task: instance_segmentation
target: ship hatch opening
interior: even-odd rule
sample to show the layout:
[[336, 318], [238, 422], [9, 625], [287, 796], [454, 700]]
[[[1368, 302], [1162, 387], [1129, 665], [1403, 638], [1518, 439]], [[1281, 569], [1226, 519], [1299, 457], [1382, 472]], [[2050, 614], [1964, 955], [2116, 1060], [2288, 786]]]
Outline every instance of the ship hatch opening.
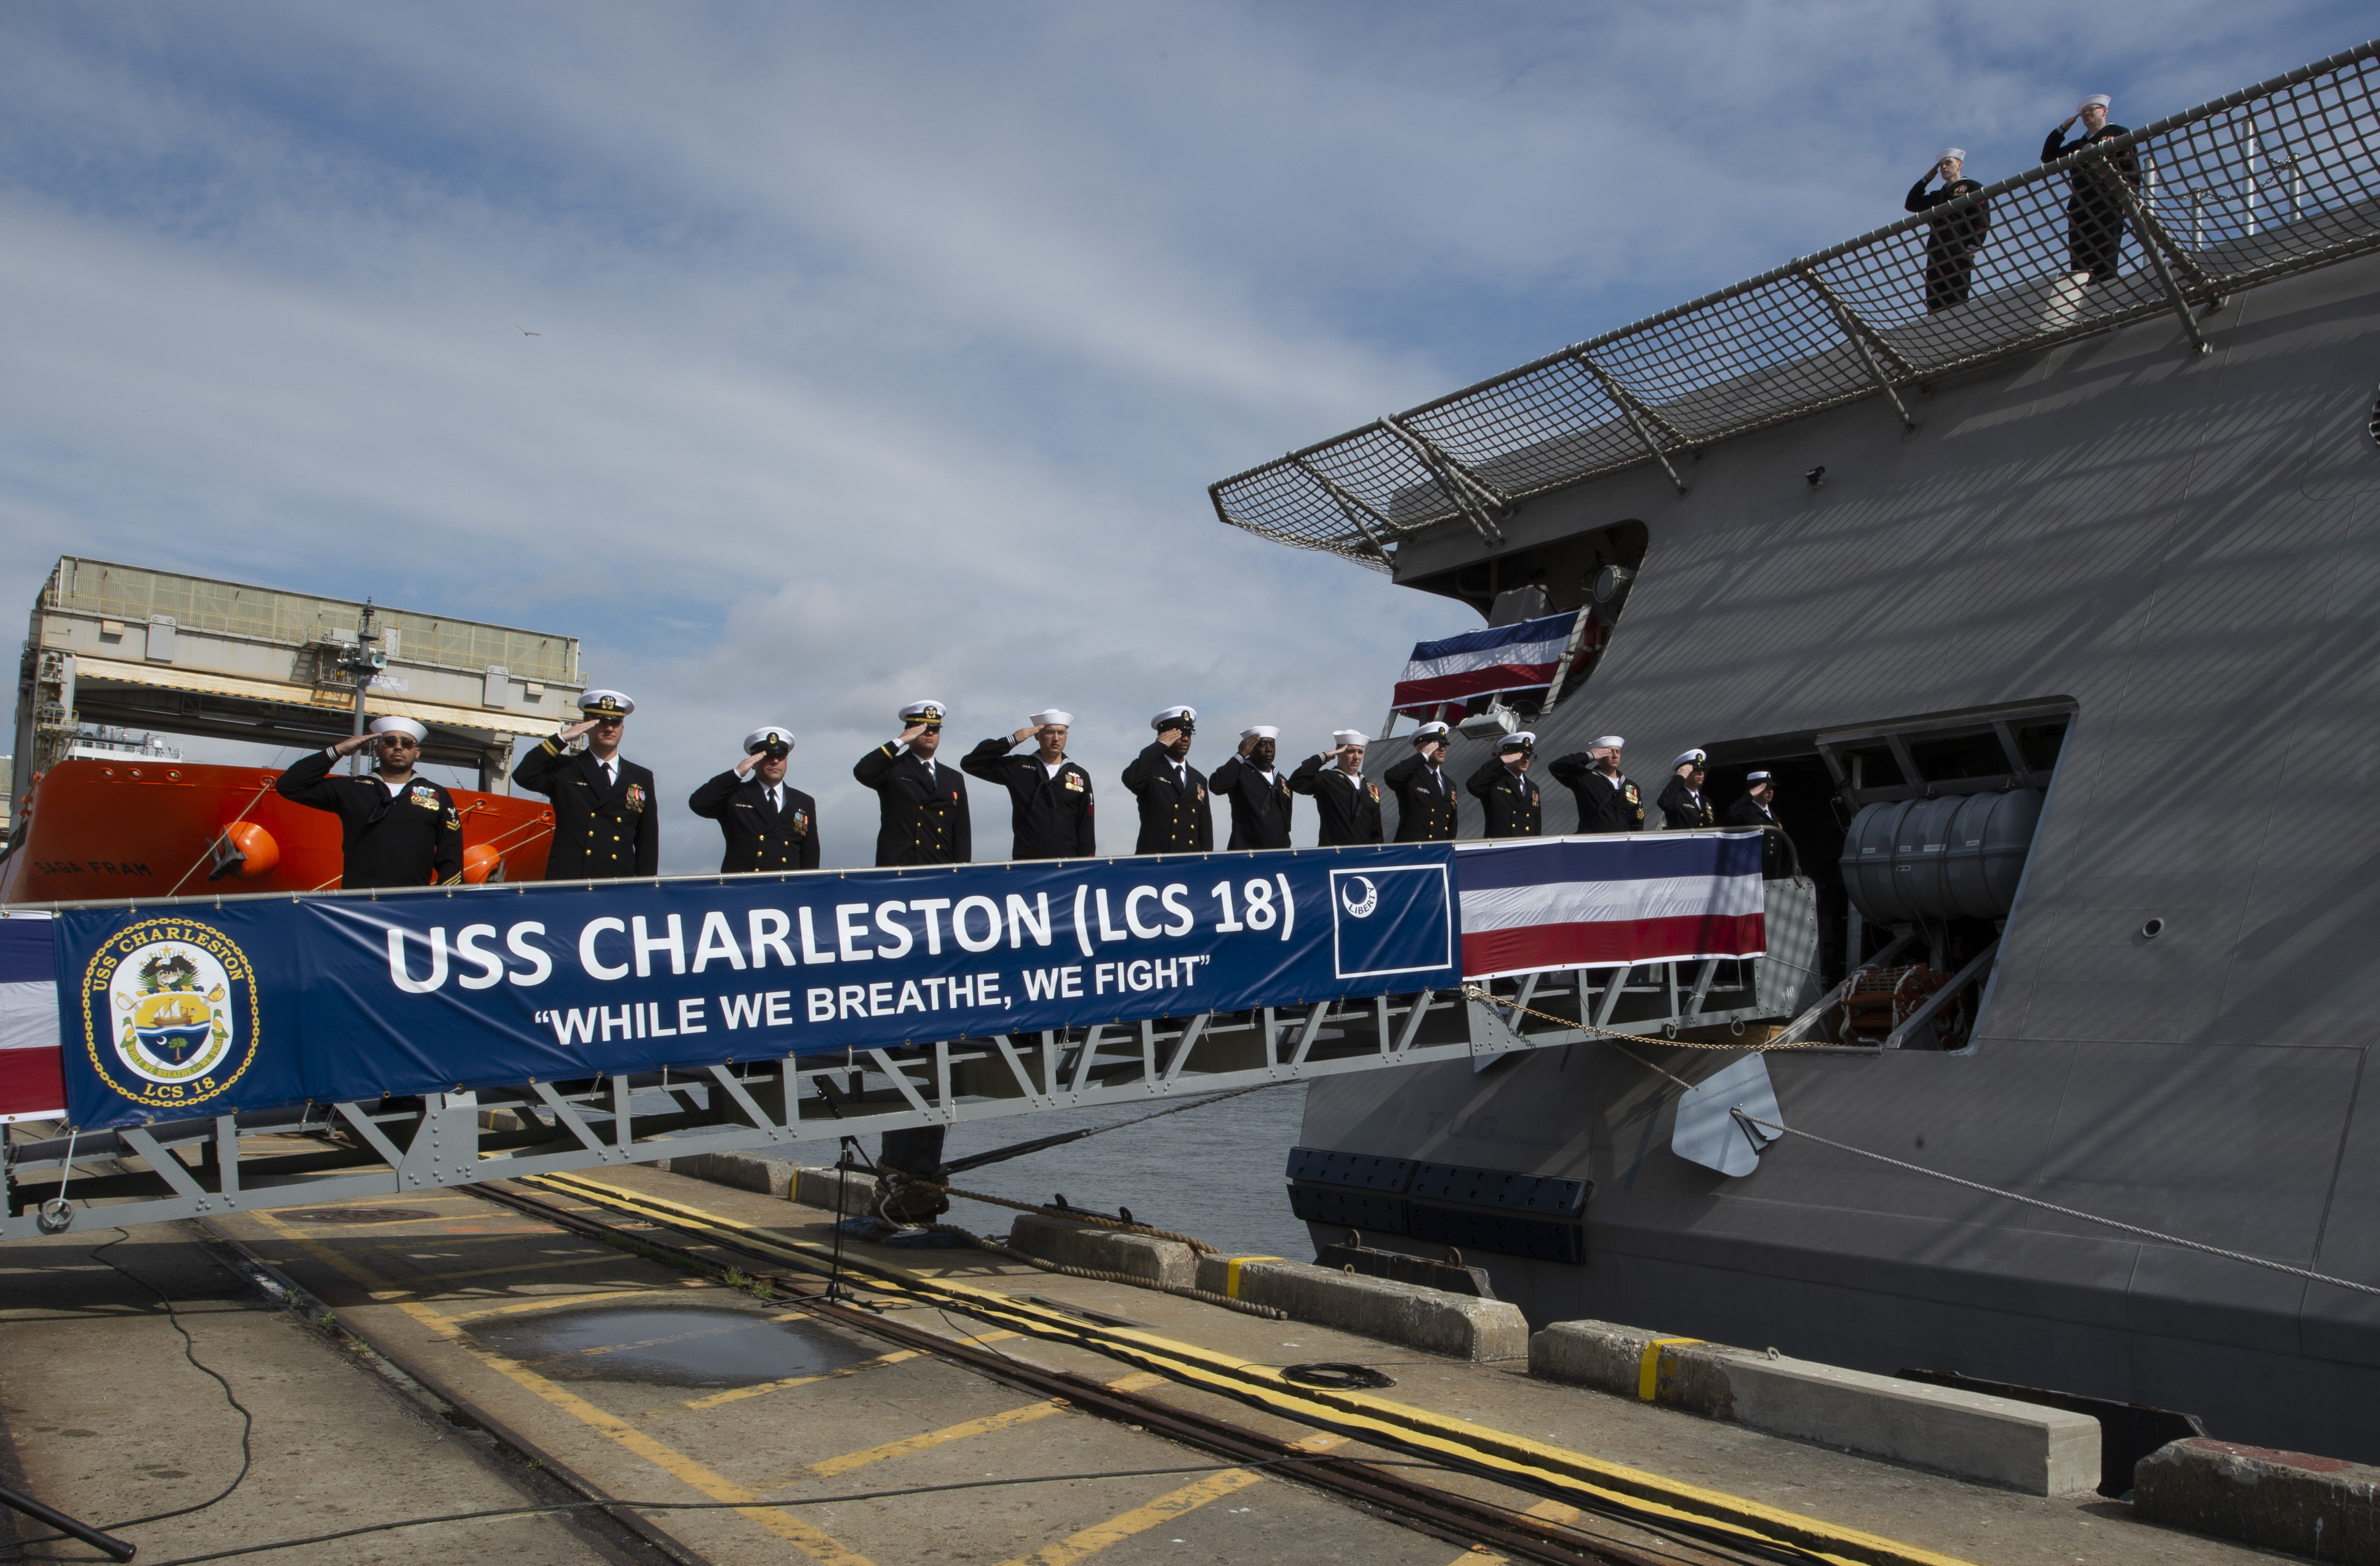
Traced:
[[1806, 1036], [1842, 1044], [1944, 1050], [1962, 1049], [1972, 1033], [2024, 861], [2076, 704], [2064, 698], [1900, 719], [1803, 734], [1778, 735], [1711, 746], [1710, 791], [1720, 801], [1742, 797], [1749, 771], [1767, 771], [1778, 790], [1771, 808], [1791, 844], [1794, 863], [1770, 860], [1769, 877], [1803, 876], [1815, 889], [1822, 1014]]

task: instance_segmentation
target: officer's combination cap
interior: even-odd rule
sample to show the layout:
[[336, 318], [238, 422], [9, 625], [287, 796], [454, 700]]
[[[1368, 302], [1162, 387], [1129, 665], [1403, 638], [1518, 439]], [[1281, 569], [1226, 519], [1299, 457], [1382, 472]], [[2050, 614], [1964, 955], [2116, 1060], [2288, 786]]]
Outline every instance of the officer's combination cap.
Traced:
[[601, 717], [617, 716], [622, 717], [632, 714], [636, 706], [634, 699], [616, 690], [590, 687], [577, 698], [577, 706], [582, 711]]
[[1154, 730], [1161, 731], [1171, 727], [1191, 728], [1195, 723], [1196, 713], [1194, 708], [1186, 706], [1172, 706], [1160, 710], [1152, 717], [1151, 725]]
[[1533, 749], [1536, 737], [1533, 731], [1522, 731], [1504, 736], [1499, 743], [1498, 749], [1500, 754], [1504, 752]]
[[1416, 745], [1434, 739], [1444, 739], [1451, 732], [1450, 725], [1443, 722], [1434, 721], [1422, 724], [1413, 737]]
[[1245, 739], [1257, 738], [1278, 739], [1280, 732], [1278, 726], [1258, 724], [1250, 726], [1241, 731], [1240, 738]]
[[1674, 769], [1691, 764], [1696, 767], [1702, 767], [1706, 759], [1706, 753], [1700, 748], [1689, 748], [1674, 758], [1670, 766]]
[[1028, 722], [1037, 727], [1047, 726], [1070, 727], [1073, 721], [1072, 713], [1062, 710], [1050, 709], [1029, 715]]
[[1349, 729], [1343, 729], [1332, 732], [1332, 738], [1335, 745], [1342, 747], [1362, 747], [1368, 744], [1368, 736], [1360, 731]]
[[928, 699], [909, 703], [899, 709], [897, 716], [907, 722], [939, 725], [944, 721], [945, 710], [943, 703], [938, 700]]
[[1748, 785], [1756, 785], [1762, 783], [1770, 781], [1772, 774], [1766, 771], [1755, 771], [1747, 774], [1746, 782]]
[[1607, 734], [1597, 738], [1590, 745], [1590, 750], [1612, 750], [1617, 751], [1625, 749], [1623, 737], [1617, 734]]
[[425, 725], [413, 719], [397, 716], [381, 716], [370, 721], [370, 729], [373, 734], [403, 734], [411, 737], [419, 744], [427, 741], [429, 731]]
[[747, 754], [759, 751], [772, 745], [782, 745], [790, 750], [796, 743], [795, 734], [789, 729], [777, 725], [767, 725], [753, 731], [744, 737], [744, 750]]

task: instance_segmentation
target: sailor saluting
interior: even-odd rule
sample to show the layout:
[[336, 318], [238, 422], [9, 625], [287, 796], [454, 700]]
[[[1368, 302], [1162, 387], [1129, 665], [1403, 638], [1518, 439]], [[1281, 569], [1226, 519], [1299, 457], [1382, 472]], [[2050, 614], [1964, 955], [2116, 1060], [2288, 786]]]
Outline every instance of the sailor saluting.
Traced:
[[[551, 798], [556, 823], [544, 877], [549, 881], [649, 877], [658, 873], [659, 835], [654, 773], [619, 755], [625, 719], [636, 708], [633, 699], [614, 689], [588, 689], [578, 698], [578, 708], [589, 716], [529, 750], [516, 765], [513, 779], [518, 786]], [[589, 737], [584, 752], [568, 753], [564, 747], [582, 734]]]
[[1485, 762], [1468, 781], [1466, 789], [1482, 802], [1486, 815], [1486, 836], [1492, 839], [1540, 835], [1543, 802], [1536, 785], [1526, 776], [1534, 758], [1535, 734], [1526, 731], [1505, 735], [1499, 743], [1497, 754]]
[[[414, 766], [429, 731], [413, 719], [387, 716], [373, 720], [369, 735], [355, 735], [298, 759], [275, 781], [276, 793], [296, 804], [337, 814], [342, 822], [343, 889], [353, 890], [458, 883], [463, 867], [462, 833], [455, 803], [445, 788], [416, 774]], [[370, 746], [378, 750], [377, 771], [364, 777], [330, 776], [334, 762]]]
[[1135, 853], [1211, 852], [1213, 830], [1207, 778], [1185, 761], [1195, 734], [1196, 710], [1185, 706], [1172, 706], [1161, 710], [1150, 720], [1157, 737], [1125, 770], [1121, 780], [1138, 800], [1140, 825]]
[[941, 702], [922, 699], [902, 707], [897, 715], [905, 725], [898, 737], [866, 753], [853, 768], [854, 779], [879, 794], [880, 816], [875, 865], [884, 867], [970, 862], [972, 850], [970, 816], [965, 781], [959, 769], [936, 760], [946, 710]]
[[[1090, 856], [1096, 853], [1094, 800], [1089, 773], [1064, 754], [1073, 716], [1062, 710], [1050, 709], [1035, 713], [1007, 739], [988, 738], [962, 759], [961, 766], [970, 775], [1005, 786], [1012, 799], [1013, 858], [1021, 861]], [[1007, 754], [1029, 738], [1038, 742], [1036, 751], [1024, 757]]]
[[820, 861], [816, 806], [810, 795], [785, 783], [788, 757], [796, 741], [791, 730], [769, 724], [745, 736], [743, 759], [698, 788], [687, 802], [694, 814], [719, 821], [726, 841], [721, 873], [818, 868]]
[[1457, 800], [1452, 783], [1442, 769], [1451, 730], [1443, 721], [1424, 723], [1413, 737], [1415, 754], [1390, 769], [1381, 781], [1398, 797], [1400, 820], [1396, 843], [1450, 841], [1457, 837]]
[[1621, 772], [1625, 740], [1616, 734], [1597, 737], [1586, 753], [1575, 753], [1557, 759], [1550, 767], [1554, 777], [1572, 790], [1577, 807], [1577, 832], [1583, 835], [1643, 831], [1645, 820], [1645, 800], [1637, 785]]
[[1362, 777], [1362, 762], [1368, 737], [1357, 730], [1342, 730], [1333, 732], [1334, 749], [1304, 760], [1289, 782], [1293, 790], [1315, 798], [1320, 823], [1318, 847], [1380, 844], [1383, 839], [1379, 788]]
[[1284, 848], [1289, 847], [1293, 802], [1291, 783], [1276, 767], [1278, 728], [1271, 725], [1255, 725], [1242, 731], [1237, 753], [1220, 766], [1208, 781], [1212, 793], [1229, 800], [1232, 825], [1226, 847], [1232, 850]]

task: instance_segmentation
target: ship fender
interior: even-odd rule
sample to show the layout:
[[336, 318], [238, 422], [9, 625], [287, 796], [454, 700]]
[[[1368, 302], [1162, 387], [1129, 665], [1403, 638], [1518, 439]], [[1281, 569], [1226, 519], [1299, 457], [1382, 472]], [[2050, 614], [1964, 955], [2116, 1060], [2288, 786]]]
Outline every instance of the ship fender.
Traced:
[[1872, 804], [1860, 810], [1848, 830], [1840, 867], [1847, 892], [1864, 919], [1888, 925], [1964, 917], [1998, 918], [2010, 913], [2045, 799], [2039, 790], [2013, 791]]

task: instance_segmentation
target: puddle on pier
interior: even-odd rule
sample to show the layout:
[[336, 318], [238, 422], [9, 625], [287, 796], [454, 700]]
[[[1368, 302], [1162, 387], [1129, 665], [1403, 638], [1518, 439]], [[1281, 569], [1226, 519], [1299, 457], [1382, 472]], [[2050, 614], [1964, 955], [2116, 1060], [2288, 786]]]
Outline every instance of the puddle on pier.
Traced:
[[703, 1389], [736, 1388], [802, 1376], [824, 1374], [868, 1358], [879, 1351], [853, 1345], [822, 1328], [801, 1320], [778, 1321], [741, 1311], [701, 1306], [667, 1307], [570, 1308], [528, 1319], [474, 1327], [471, 1335], [556, 1380], [611, 1380]]

